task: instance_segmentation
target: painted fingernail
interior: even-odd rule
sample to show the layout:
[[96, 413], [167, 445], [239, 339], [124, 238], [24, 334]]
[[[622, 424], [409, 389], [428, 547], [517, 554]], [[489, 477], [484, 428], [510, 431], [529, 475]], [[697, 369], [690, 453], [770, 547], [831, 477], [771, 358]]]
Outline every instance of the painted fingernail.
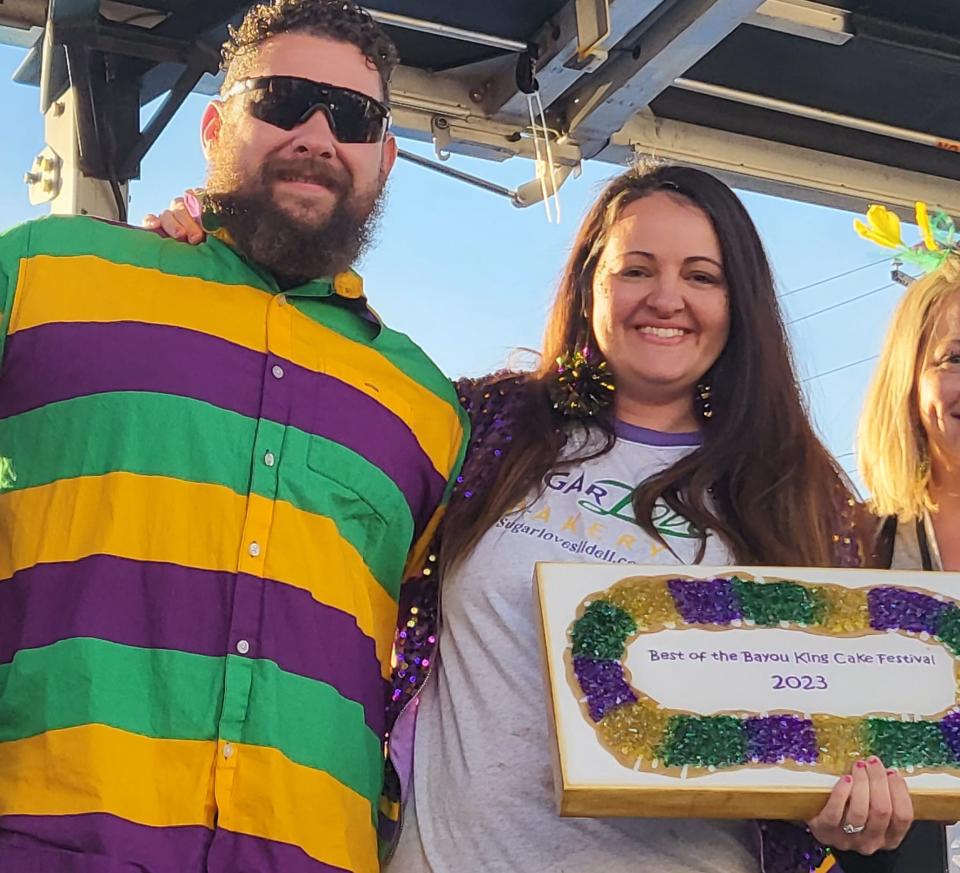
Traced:
[[877, 757], [873, 756], [868, 759], [868, 763], [872, 765], [875, 765], [879, 763], [879, 759]]
[[889, 769], [886, 771], [888, 776], [892, 776], [896, 774], [897, 773], [896, 769]]
[[857, 761], [855, 766], [859, 769], [862, 769], [866, 767], [866, 765], [864, 761]]
[[852, 782], [853, 778], [851, 775], [846, 775], [844, 776], [843, 777], [843, 782], [848, 783]]

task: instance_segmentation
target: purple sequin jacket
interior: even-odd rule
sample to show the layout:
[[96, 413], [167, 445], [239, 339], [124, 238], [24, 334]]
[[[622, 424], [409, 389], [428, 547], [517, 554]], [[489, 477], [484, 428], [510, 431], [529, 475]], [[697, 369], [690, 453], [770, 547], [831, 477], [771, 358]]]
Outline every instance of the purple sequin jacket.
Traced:
[[[395, 847], [402, 824], [403, 804], [409, 794], [418, 696], [432, 668], [438, 649], [440, 580], [436, 571], [440, 530], [420, 575], [403, 585], [396, 643], [396, 665], [387, 709], [388, 747], [384, 793], [379, 814], [382, 855], [388, 859]], [[462, 404], [470, 417], [472, 429], [470, 445], [460, 478], [451, 500], [481, 500], [511, 448], [513, 429], [519, 424], [524, 404], [524, 375], [503, 373], [475, 380], [460, 380], [456, 386]], [[762, 873], [813, 873], [829, 851], [815, 841], [807, 829], [786, 822], [762, 821], [756, 823], [758, 870]], [[853, 568], [862, 564], [862, 550], [854, 533], [854, 515], [845, 502], [834, 539], [837, 545], [835, 565]]]

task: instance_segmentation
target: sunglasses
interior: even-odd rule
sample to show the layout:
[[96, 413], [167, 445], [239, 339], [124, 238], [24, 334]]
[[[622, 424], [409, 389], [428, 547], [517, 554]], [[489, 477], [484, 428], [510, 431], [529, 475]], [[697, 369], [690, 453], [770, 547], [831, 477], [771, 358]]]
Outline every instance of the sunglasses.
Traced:
[[266, 76], [240, 80], [223, 96], [224, 101], [239, 95], [248, 95], [247, 109], [254, 118], [288, 131], [304, 123], [318, 110], [324, 113], [337, 140], [342, 143], [376, 143], [382, 140], [389, 125], [390, 112], [382, 103], [362, 93], [346, 88], [292, 76]]

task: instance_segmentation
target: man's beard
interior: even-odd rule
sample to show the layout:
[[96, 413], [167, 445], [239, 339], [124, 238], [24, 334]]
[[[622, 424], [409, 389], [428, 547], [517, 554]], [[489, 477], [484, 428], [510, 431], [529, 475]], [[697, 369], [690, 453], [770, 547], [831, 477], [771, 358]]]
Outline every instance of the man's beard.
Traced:
[[[332, 277], [348, 269], [361, 257], [371, 243], [383, 209], [383, 185], [370, 192], [355, 193], [349, 173], [333, 168], [327, 161], [308, 158], [296, 160], [274, 158], [266, 161], [255, 178], [244, 180], [233, 170], [212, 165], [208, 181], [207, 198], [220, 223], [230, 234], [238, 251], [254, 262], [268, 269], [284, 288], [314, 279]], [[273, 186], [279, 181], [293, 178], [323, 185], [334, 199], [333, 207], [322, 217], [307, 212], [315, 204], [305, 200], [300, 217], [276, 203]]]

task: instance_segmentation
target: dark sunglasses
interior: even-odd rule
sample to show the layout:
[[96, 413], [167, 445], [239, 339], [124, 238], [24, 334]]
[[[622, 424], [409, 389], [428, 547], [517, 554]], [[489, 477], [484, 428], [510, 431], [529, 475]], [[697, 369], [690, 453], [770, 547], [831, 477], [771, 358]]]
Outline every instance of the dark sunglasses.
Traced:
[[362, 93], [346, 88], [292, 76], [266, 76], [240, 80], [224, 94], [224, 100], [240, 95], [248, 95], [247, 109], [254, 118], [288, 131], [304, 123], [317, 111], [324, 111], [334, 135], [340, 143], [375, 143], [382, 140], [389, 125], [390, 112], [382, 103]]

